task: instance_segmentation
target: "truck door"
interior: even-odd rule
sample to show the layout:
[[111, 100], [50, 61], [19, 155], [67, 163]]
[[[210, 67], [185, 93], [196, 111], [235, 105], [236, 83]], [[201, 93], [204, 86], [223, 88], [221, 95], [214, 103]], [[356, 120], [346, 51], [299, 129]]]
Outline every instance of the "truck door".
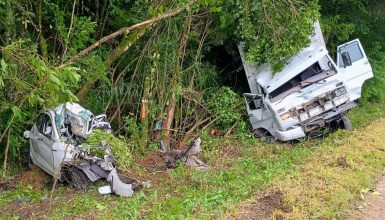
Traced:
[[30, 142], [31, 140], [31, 156], [34, 163], [53, 176], [54, 171], [53, 156], [53, 151], [52, 147], [54, 142], [52, 139], [53, 133], [52, 118], [47, 114], [43, 113], [40, 114], [36, 123], [33, 127], [31, 131]]
[[357, 39], [339, 46], [337, 49], [337, 65], [340, 71], [343, 75], [344, 82], [350, 94], [350, 97], [352, 101], [359, 98], [361, 95], [361, 89], [364, 82], [368, 79], [373, 77], [373, 73], [367, 57], [359, 40]]
[[263, 104], [262, 97], [259, 95], [247, 93], [244, 94], [244, 95], [246, 103], [249, 119], [252, 125], [253, 125], [259, 121], [262, 120], [263, 106]]

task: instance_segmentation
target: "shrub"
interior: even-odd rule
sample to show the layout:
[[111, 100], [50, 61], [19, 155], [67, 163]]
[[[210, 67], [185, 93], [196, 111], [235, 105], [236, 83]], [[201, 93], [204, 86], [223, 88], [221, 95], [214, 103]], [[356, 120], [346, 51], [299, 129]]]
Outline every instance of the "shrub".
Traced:
[[[84, 147], [87, 148], [92, 149], [92, 146], [100, 145], [102, 143], [101, 142], [105, 141], [110, 145], [117, 167], [123, 170], [127, 170], [131, 164], [131, 161], [132, 155], [129, 148], [129, 144], [126, 141], [124, 137], [116, 137], [112, 134], [107, 133], [97, 129], [93, 131], [93, 133], [87, 139], [85, 143], [84, 142]], [[99, 151], [95, 147], [96, 151], [92, 151], [92, 153], [94, 153], [98, 156], [103, 156], [104, 154], [100, 155], [101, 153], [105, 153]]]
[[238, 95], [229, 88], [227, 87], [223, 87], [218, 90], [214, 90], [209, 93], [206, 100], [209, 114], [215, 118], [214, 126], [221, 130], [226, 130], [230, 128], [234, 123], [241, 120], [242, 115], [239, 110], [240, 103]]

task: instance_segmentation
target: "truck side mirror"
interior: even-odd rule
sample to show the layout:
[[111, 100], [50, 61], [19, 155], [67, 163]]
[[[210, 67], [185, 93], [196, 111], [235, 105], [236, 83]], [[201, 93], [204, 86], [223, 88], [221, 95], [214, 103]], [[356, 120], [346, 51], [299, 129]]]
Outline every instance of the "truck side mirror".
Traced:
[[341, 54], [344, 65], [344, 67], [348, 66], [352, 66], [352, 63], [349, 53], [346, 51]]

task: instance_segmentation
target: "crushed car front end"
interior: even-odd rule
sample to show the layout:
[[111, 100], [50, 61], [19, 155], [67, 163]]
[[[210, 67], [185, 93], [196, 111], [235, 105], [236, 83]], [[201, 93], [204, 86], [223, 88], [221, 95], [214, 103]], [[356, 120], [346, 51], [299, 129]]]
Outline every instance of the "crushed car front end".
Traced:
[[24, 136], [30, 139], [30, 155], [31, 161], [56, 179], [72, 183], [75, 187], [82, 188], [88, 182], [94, 182], [100, 179], [105, 179], [111, 184], [103, 188], [103, 193], [114, 193], [121, 196], [131, 196], [135, 187], [140, 183], [133, 180], [129, 183], [124, 183], [119, 177], [114, 162], [114, 157], [110, 145], [104, 141], [96, 145], [89, 146], [84, 142], [96, 128], [108, 133], [112, 132], [111, 125], [107, 121], [105, 115], [94, 116], [90, 111], [75, 103], [65, 103], [55, 108], [42, 113], [38, 117], [37, 121], [30, 131], [25, 131]]

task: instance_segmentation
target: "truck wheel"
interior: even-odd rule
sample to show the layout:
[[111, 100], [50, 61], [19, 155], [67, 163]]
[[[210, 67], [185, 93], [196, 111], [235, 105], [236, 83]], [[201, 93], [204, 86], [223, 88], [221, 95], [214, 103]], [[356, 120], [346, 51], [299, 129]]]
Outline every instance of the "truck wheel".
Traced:
[[83, 171], [76, 167], [72, 167], [72, 168], [68, 170], [69, 172], [70, 183], [76, 188], [81, 189], [85, 188], [85, 187], [89, 182], [89, 180], [85, 173]]
[[257, 129], [253, 131], [254, 137], [262, 140], [263, 141], [267, 142], [268, 143], [275, 143], [276, 141], [276, 139], [271, 135], [269, 131], [259, 128], [261, 129]]
[[340, 123], [340, 127], [341, 129], [352, 130], [353, 128], [352, 123], [348, 117], [346, 116], [342, 116], [344, 117], [341, 117]]

